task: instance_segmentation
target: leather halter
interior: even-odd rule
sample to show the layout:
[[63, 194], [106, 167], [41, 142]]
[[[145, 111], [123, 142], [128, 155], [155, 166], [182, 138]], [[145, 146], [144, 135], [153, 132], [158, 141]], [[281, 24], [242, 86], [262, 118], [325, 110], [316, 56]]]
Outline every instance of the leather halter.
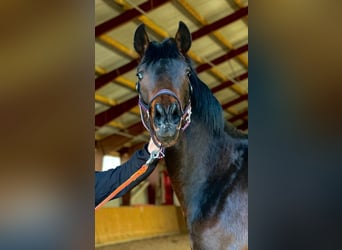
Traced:
[[[144, 112], [146, 115], [149, 122], [150, 113], [149, 111], [152, 103], [154, 99], [161, 95], [167, 95], [171, 96], [175, 98], [181, 110], [182, 114], [180, 124], [182, 125], [177, 129], [182, 129], [183, 132], [190, 124], [191, 122], [191, 97], [189, 97], [187, 105], [183, 108], [182, 104], [176, 94], [172, 91], [168, 89], [162, 89], [157, 92], [151, 99], [151, 100], [147, 105], [143, 100], [140, 91], [140, 81], [138, 81], [142, 79], [142, 73], [140, 72], [137, 74], [139, 79], [137, 82], [137, 90], [139, 95], [139, 99], [138, 103], [140, 108], [141, 120], [144, 126], [150, 133], [153, 140], [156, 145], [161, 145], [156, 140], [154, 131], [152, 130], [151, 126], [147, 126], [151, 124], [146, 124], [143, 114]], [[192, 93], [192, 88], [191, 83], [189, 83], [190, 93]]]

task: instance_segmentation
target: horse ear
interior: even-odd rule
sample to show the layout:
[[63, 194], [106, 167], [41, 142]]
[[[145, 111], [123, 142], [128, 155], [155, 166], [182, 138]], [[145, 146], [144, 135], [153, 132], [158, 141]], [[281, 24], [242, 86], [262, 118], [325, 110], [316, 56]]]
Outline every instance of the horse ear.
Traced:
[[180, 20], [178, 30], [175, 36], [175, 38], [178, 48], [181, 52], [185, 54], [190, 48], [191, 46], [191, 34], [187, 26], [181, 21]]
[[140, 24], [136, 30], [134, 36], [134, 48], [136, 51], [140, 56], [141, 57], [143, 56], [147, 48], [149, 43], [149, 39], [147, 34], [145, 30], [145, 26], [144, 24]]

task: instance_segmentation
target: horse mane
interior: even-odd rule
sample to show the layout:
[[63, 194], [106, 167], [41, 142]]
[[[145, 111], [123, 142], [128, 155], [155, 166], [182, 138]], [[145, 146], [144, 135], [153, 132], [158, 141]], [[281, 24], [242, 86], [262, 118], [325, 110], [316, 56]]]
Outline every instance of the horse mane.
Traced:
[[192, 107], [192, 115], [198, 117], [200, 121], [202, 121], [207, 128], [211, 128], [214, 134], [221, 134], [224, 130], [224, 120], [221, 106], [217, 99], [216, 99], [207, 85], [200, 80], [194, 70], [191, 70], [190, 81], [193, 89], [191, 101]]
[[245, 133], [237, 129], [231, 124], [226, 121], [225, 124], [225, 130], [231, 137], [239, 139], [244, 139], [248, 140], [248, 134]]
[[213, 94], [209, 88], [204, 82], [200, 80], [196, 73], [190, 64], [191, 64], [191, 60], [187, 57], [187, 61], [191, 68], [191, 72], [190, 81], [193, 88], [192, 98], [191, 101], [193, 109], [192, 108], [192, 113], [194, 116], [198, 116], [201, 121], [203, 121], [208, 128], [212, 128], [213, 134], [219, 134], [223, 132], [229, 134], [232, 138], [241, 139], [248, 139], [248, 135], [235, 128], [232, 124], [226, 121], [223, 116], [223, 110], [221, 105]]

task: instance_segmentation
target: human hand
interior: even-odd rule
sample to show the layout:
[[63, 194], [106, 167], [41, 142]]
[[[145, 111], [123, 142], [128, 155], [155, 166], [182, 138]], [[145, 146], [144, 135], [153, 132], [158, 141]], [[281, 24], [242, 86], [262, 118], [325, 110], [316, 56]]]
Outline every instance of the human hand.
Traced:
[[159, 147], [156, 146], [153, 141], [152, 138], [150, 138], [148, 146], [148, 151], [151, 155], [151, 152], [159, 150]]

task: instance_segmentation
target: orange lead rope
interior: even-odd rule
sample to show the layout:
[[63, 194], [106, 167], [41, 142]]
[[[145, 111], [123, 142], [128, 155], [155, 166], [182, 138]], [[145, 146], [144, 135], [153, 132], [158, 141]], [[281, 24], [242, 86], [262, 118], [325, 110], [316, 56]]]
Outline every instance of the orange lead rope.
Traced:
[[95, 207], [95, 211], [102, 207], [103, 206], [110, 200], [112, 199], [125, 188], [128, 186], [147, 171], [148, 167], [154, 160], [158, 158], [159, 159], [163, 158], [165, 156], [163, 152], [164, 151], [162, 148], [158, 151], [153, 151], [150, 156], [150, 157], [146, 162], [146, 163], [139, 168], [130, 178], [123, 183], [109, 195], [100, 203]]
[[141, 168], [136, 171], [130, 178], [123, 183], [108, 196], [100, 203], [95, 207], [95, 211], [96, 210], [100, 208], [113, 198], [120, 192], [134, 181], [140, 176], [145, 173], [148, 168], [148, 164], [144, 164]]

